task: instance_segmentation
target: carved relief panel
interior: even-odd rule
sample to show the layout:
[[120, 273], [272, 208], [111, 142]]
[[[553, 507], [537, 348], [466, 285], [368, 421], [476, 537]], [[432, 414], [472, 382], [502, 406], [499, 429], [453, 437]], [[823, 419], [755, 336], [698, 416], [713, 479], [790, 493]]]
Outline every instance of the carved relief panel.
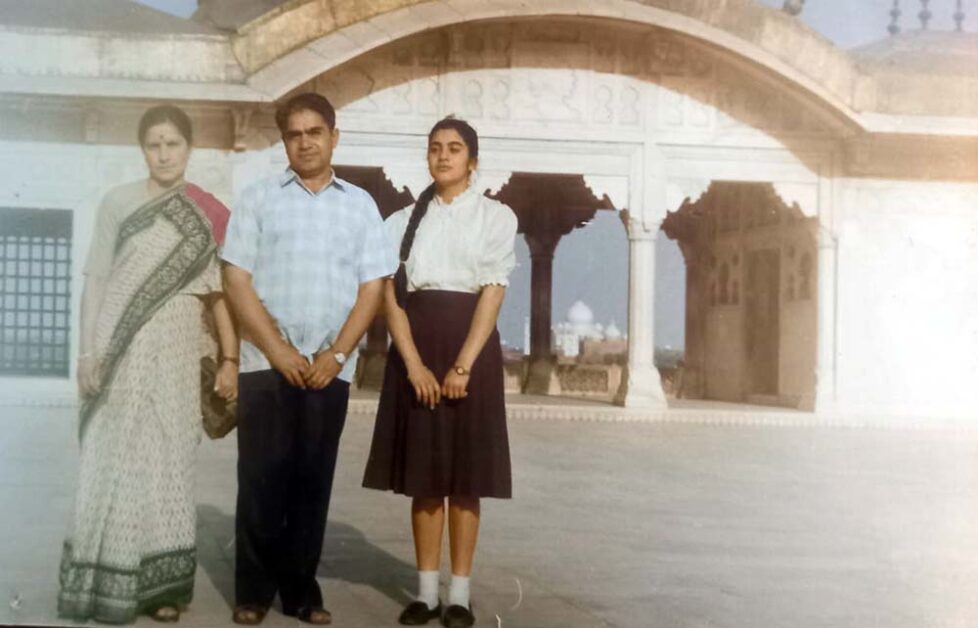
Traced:
[[808, 110], [777, 88], [690, 39], [661, 29], [561, 19], [535, 22], [505, 22], [456, 25], [406, 38], [388, 45], [326, 73], [316, 81], [317, 89], [329, 95], [344, 111], [366, 120], [415, 118], [420, 122], [452, 113], [478, 121], [513, 122], [522, 134], [537, 129], [561, 129], [584, 137], [606, 128], [624, 138], [649, 124], [669, 132], [690, 133], [720, 141], [739, 135], [746, 137], [758, 131], [785, 134], [823, 134], [829, 131]]

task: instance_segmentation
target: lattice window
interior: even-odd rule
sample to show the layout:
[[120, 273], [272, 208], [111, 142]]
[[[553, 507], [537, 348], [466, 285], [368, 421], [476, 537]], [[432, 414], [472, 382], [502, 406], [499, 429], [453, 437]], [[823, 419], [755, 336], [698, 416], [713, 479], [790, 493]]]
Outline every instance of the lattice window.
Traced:
[[67, 377], [69, 372], [70, 294], [71, 265], [72, 213], [66, 210], [41, 210], [0, 207], [0, 375], [17, 375]]

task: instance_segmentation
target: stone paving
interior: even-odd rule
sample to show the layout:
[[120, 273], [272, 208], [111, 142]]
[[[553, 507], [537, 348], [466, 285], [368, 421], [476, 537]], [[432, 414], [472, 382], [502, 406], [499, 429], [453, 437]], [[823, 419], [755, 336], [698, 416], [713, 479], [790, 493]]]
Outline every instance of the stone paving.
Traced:
[[[472, 593], [479, 626], [513, 627], [810, 628], [972, 628], [978, 625], [978, 430], [888, 429], [770, 425], [710, 425], [710, 408], [697, 421], [627, 422], [511, 420], [515, 499], [486, 502]], [[0, 412], [0, 623], [54, 624], [58, 559], [73, 495], [77, 459], [73, 409], [5, 407]], [[320, 577], [336, 627], [392, 627], [415, 582], [407, 499], [358, 487], [373, 420], [369, 414], [350, 415], [344, 435]], [[235, 443], [227, 440], [201, 443], [199, 470], [199, 563], [195, 601], [181, 621], [184, 626], [231, 626]], [[294, 626], [297, 622], [272, 611], [264, 625], [272, 627]], [[138, 626], [156, 625], [143, 617]]]

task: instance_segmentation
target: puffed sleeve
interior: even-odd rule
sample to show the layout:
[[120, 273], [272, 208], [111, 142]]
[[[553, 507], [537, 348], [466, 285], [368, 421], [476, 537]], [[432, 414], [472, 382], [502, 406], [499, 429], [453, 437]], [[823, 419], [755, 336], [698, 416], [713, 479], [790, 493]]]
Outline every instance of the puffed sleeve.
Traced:
[[109, 192], [102, 200], [97, 211], [94, 231], [83, 273], [88, 276], [104, 278], [108, 277], [111, 271], [120, 222], [116, 196], [113, 192]]
[[393, 252], [393, 248], [388, 241], [387, 231], [376, 204], [372, 197], [364, 193], [365, 212], [367, 216], [367, 223], [364, 229], [364, 236], [361, 244], [358, 265], [358, 279], [360, 284], [376, 279], [392, 275], [396, 272], [397, 266], [396, 258]]
[[516, 264], [514, 247], [518, 224], [517, 218], [513, 211], [506, 205], [497, 202], [493, 204], [493, 209], [486, 222], [486, 228], [481, 259], [477, 274], [479, 286], [494, 285], [509, 286], [508, 278]]
[[385, 226], [388, 242], [392, 248], [395, 262], [395, 266], [400, 262], [400, 248], [413, 205], [400, 210], [390, 215], [385, 221]]
[[221, 254], [221, 259], [254, 275], [258, 251], [260, 231], [256, 209], [261, 202], [259, 190], [253, 187], [244, 191], [234, 206], [227, 225], [224, 244]]

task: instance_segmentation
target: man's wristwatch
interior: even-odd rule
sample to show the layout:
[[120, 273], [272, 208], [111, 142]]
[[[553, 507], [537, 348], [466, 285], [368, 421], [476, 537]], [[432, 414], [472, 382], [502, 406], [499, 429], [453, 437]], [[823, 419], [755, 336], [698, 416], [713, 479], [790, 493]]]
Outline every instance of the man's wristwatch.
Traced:
[[337, 363], [341, 366], [345, 365], [347, 359], [347, 355], [342, 352], [338, 351], [333, 351], [333, 356]]
[[466, 376], [470, 374], [470, 371], [464, 367], [459, 365], [454, 365], [453, 369], [455, 373], [461, 376]]

